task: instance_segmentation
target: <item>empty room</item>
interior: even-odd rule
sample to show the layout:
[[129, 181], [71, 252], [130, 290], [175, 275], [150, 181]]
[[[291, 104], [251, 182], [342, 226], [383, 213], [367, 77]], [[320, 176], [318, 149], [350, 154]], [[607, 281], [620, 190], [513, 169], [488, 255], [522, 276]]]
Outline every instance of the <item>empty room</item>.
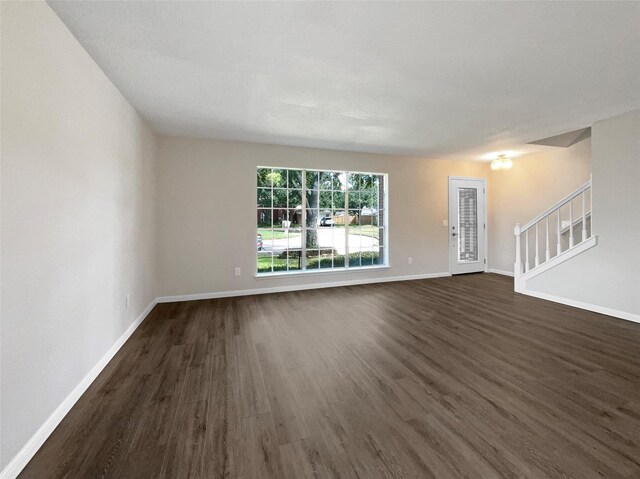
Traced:
[[165, 1], [1, 0], [0, 5], [0, 479], [190, 478], [267, 479], [488, 478], [639, 479], [640, 469], [640, 2], [623, 1]]

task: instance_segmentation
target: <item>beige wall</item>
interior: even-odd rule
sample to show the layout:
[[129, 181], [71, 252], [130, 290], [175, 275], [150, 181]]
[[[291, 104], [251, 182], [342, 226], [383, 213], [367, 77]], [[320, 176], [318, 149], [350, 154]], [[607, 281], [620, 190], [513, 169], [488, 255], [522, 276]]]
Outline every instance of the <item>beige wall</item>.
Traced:
[[[447, 201], [448, 175], [483, 177], [488, 170], [486, 163], [431, 160], [345, 152], [183, 138], [163, 137], [159, 141], [159, 245], [160, 295], [178, 295], [253, 289], [360, 279], [448, 272], [448, 229], [441, 224], [447, 217]], [[390, 268], [366, 272], [327, 273], [290, 277], [255, 278], [255, 223], [256, 169], [258, 165], [326, 169], [339, 169], [388, 173]], [[234, 277], [234, 267], [243, 269], [240, 277]], [[413, 257], [413, 265], [406, 263], [409, 256]]]
[[[447, 228], [442, 226], [442, 220], [447, 218], [447, 176], [487, 177], [488, 205], [488, 268], [513, 272], [514, 246], [513, 226], [518, 222], [525, 223], [590, 178], [591, 143], [589, 139], [569, 148], [551, 148], [547, 151], [515, 159], [512, 170], [492, 172], [487, 163], [435, 160], [208, 140], [179, 137], [160, 137], [159, 142], [159, 240], [160, 296], [209, 293], [382, 277], [416, 275], [448, 272]], [[328, 273], [295, 277], [255, 278], [254, 236], [255, 232], [255, 170], [259, 166], [344, 169], [389, 173], [390, 269], [370, 272]], [[234, 277], [234, 267], [242, 267], [242, 277]], [[413, 257], [413, 265], [406, 264], [409, 256]]]
[[528, 290], [613, 310], [640, 318], [640, 253], [638, 249], [640, 242], [640, 109], [620, 116], [594, 123], [592, 127], [593, 209], [593, 233], [598, 236], [598, 245], [576, 257], [526, 282]]
[[490, 171], [489, 176], [490, 186], [488, 190], [489, 216], [489, 268], [499, 270], [512, 272], [515, 258], [515, 238], [512, 230], [517, 223], [525, 224], [584, 183], [589, 180], [591, 171], [591, 140], [587, 139], [569, 148], [550, 148], [543, 152], [532, 154], [515, 159], [511, 170], [501, 171]]
[[[1, 392], [1, 469], [7, 464], [155, 297], [154, 204], [154, 135], [45, 3], [2, 1], [1, 6], [2, 105], [1, 164], [2, 239], [1, 252], [2, 283]], [[125, 309], [126, 294], [130, 295], [130, 308]]]

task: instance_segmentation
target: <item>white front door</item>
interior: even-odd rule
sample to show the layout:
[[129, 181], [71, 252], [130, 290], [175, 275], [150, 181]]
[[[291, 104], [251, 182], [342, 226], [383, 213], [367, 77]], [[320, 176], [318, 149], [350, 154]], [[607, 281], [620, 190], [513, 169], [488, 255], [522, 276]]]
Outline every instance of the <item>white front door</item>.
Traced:
[[450, 270], [452, 274], [458, 274], [484, 271], [486, 262], [485, 237], [486, 228], [485, 217], [485, 179], [449, 177], [449, 208], [448, 231], [449, 237], [449, 258]]

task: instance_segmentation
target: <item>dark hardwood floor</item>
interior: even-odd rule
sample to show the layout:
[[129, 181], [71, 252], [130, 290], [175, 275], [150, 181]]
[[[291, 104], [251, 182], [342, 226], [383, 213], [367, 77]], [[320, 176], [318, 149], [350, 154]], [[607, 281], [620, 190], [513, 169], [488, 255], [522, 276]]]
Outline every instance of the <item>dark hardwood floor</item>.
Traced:
[[447, 278], [158, 305], [41, 448], [20, 477], [39, 478], [307, 478], [577, 478], [640, 478], [640, 325], [516, 294], [508, 277], [483, 274]]

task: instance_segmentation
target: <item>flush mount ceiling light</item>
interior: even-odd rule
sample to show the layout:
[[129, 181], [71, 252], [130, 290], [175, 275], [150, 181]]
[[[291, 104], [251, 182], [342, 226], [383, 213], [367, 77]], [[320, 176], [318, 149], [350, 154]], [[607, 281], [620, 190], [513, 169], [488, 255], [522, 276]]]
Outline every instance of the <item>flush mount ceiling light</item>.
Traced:
[[500, 154], [497, 159], [494, 159], [491, 163], [491, 169], [493, 170], [510, 169], [512, 166], [512, 160], [508, 158], [507, 159], [505, 154]]

